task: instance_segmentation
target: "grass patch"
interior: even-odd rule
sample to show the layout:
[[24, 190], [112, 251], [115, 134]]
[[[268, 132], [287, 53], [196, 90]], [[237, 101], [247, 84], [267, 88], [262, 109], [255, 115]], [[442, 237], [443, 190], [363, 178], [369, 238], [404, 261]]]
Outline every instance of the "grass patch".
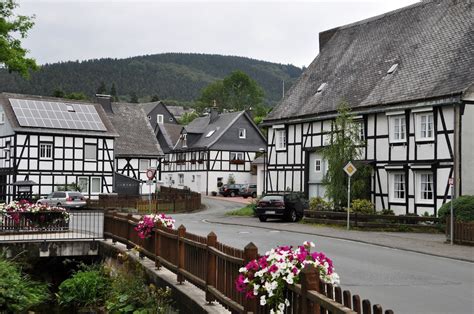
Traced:
[[226, 213], [226, 215], [233, 216], [250, 216], [248, 217], [254, 216], [254, 207], [255, 205], [250, 204], [237, 210], [231, 211]]

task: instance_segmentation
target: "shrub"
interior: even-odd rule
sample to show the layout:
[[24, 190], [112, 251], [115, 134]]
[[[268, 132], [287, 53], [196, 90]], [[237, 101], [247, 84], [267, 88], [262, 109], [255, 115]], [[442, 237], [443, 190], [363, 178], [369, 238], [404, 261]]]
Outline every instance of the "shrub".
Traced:
[[395, 215], [394, 211], [390, 209], [384, 209], [379, 212], [377, 212], [381, 215]]
[[0, 256], [0, 313], [17, 313], [26, 311], [47, 301], [49, 297], [49, 294], [47, 284], [34, 281], [27, 276], [23, 274], [18, 266]]
[[374, 206], [372, 202], [368, 200], [362, 199], [356, 199], [352, 201], [351, 210], [351, 211], [355, 213], [370, 214], [374, 214]]
[[[474, 221], [474, 195], [464, 195], [466, 196], [461, 196], [457, 198], [453, 201], [453, 208], [455, 219], [458, 221]], [[446, 217], [450, 215], [450, 210], [451, 202], [446, 202], [438, 211], [438, 216], [444, 224]]]
[[310, 203], [309, 204], [311, 210], [326, 211], [331, 211], [332, 209], [332, 205], [331, 203], [324, 200], [323, 198], [319, 197], [314, 197], [310, 199]]
[[58, 293], [56, 294], [58, 302], [61, 306], [84, 307], [97, 307], [103, 305], [105, 296], [107, 294], [110, 281], [102, 266], [83, 266], [83, 269], [74, 273], [72, 277], [67, 279], [60, 284]]

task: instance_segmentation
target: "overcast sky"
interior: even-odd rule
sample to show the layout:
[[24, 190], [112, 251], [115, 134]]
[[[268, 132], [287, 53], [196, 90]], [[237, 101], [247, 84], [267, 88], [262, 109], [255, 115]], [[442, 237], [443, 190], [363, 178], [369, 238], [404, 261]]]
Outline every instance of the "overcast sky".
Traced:
[[40, 64], [62, 61], [109, 57], [118, 58], [168, 52], [191, 52], [243, 56], [263, 60], [299, 66], [308, 65], [318, 53], [318, 32], [380, 14], [417, 2], [417, 0], [374, 0], [290, 1], [159, 1], [105, 0], [99, 1], [79, 0], [18, 0], [20, 7], [17, 12], [27, 15], [36, 14], [36, 24], [23, 44]]

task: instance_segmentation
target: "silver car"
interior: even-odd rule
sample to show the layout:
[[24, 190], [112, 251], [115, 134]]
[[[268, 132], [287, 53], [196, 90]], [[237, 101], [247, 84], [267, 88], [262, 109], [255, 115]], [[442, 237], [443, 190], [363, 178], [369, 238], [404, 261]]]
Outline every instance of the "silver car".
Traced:
[[79, 208], [83, 207], [87, 204], [84, 196], [80, 192], [72, 191], [55, 191], [47, 196], [46, 198], [41, 199], [37, 201], [37, 204], [52, 206], [60, 206], [66, 208]]

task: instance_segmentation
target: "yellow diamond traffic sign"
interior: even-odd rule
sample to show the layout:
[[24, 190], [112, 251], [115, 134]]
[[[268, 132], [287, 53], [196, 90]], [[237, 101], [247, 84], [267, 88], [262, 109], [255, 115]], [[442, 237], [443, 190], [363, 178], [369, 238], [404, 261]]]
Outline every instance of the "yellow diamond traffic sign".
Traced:
[[351, 177], [357, 170], [357, 168], [350, 162], [348, 162], [344, 168], [343, 167], [344, 171], [348, 174], [347, 175]]

